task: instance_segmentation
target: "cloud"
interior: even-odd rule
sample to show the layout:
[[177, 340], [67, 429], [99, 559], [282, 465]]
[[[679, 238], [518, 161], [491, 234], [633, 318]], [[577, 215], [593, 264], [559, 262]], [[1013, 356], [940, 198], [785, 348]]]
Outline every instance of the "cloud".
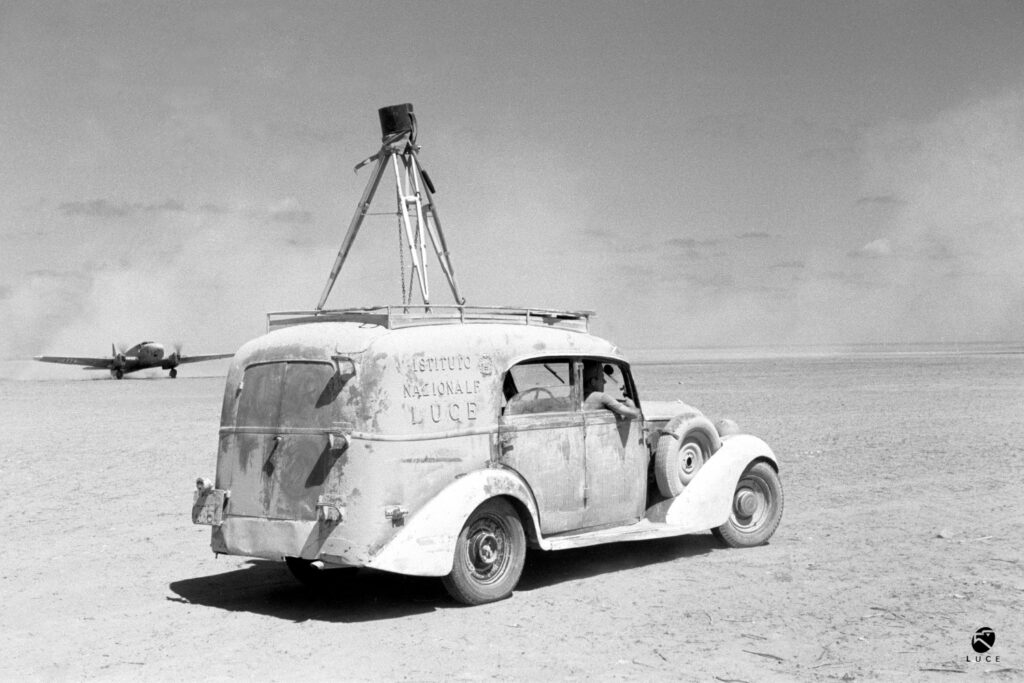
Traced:
[[776, 236], [767, 232], [761, 231], [749, 231], [736, 235], [736, 238], [740, 240], [746, 240], [767, 241], [775, 238]]
[[272, 205], [269, 209], [269, 219], [275, 222], [288, 224], [307, 225], [312, 223], [314, 219], [312, 212], [302, 209], [294, 198], [287, 198]]
[[[77, 228], [63, 224], [59, 239], [64, 249], [54, 267], [32, 270], [0, 291], [0, 317], [7, 322], [7, 331], [0, 339], [0, 359], [25, 358], [40, 354], [105, 356], [112, 342], [130, 344], [146, 338], [169, 344], [183, 342], [186, 353], [233, 352], [240, 344], [264, 331], [266, 311], [312, 307], [314, 293], [320, 291], [330, 258], [314, 245], [298, 246], [295, 237], [305, 231], [301, 226], [253, 221], [242, 212], [161, 211], [156, 213], [124, 216], [114, 221], [97, 221], [89, 240], [67, 239]], [[29, 376], [49, 377], [41, 364], [29, 364]], [[175, 235], [175, 239], [150, 240], [151, 235]], [[145, 228], [146, 239], [130, 239]]]
[[313, 222], [313, 215], [310, 211], [302, 210], [290, 210], [286, 211], [280, 211], [272, 212], [270, 216], [273, 221], [280, 223], [285, 223], [305, 225]]
[[122, 217], [133, 213], [133, 208], [125, 204], [114, 204], [102, 198], [90, 201], [73, 201], [61, 203], [58, 207], [60, 211], [69, 216], [82, 216], [100, 218]]
[[870, 242], [858, 249], [849, 253], [850, 257], [861, 258], [880, 258], [892, 256], [893, 254], [889, 239], [885, 238], [880, 238]]
[[698, 249], [704, 247], [713, 247], [721, 244], [721, 240], [717, 239], [705, 239], [701, 240], [693, 238], [670, 238], [666, 243], [673, 247], [688, 249]]
[[96, 199], [88, 201], [70, 201], [61, 203], [58, 207], [59, 211], [67, 216], [80, 216], [92, 218], [122, 218], [148, 212], [182, 212], [186, 210], [184, 203], [175, 199], [168, 199], [159, 204], [127, 203], [117, 203], [107, 199]]
[[860, 206], [869, 205], [879, 206], [883, 207], [900, 206], [906, 203], [894, 195], [867, 196], [858, 198], [855, 203]]
[[158, 205], [153, 204], [144, 206], [141, 208], [145, 211], [153, 212], [156, 211], [163, 211], [178, 212], [185, 211], [185, 206], [181, 201], [173, 199], [168, 199]]
[[972, 102], [942, 112], [927, 122], [894, 121], [866, 130], [862, 144], [863, 197], [879, 199], [891, 210], [880, 223], [882, 235], [852, 253], [862, 265], [865, 276], [880, 284], [885, 301], [875, 297], [855, 302], [848, 315], [863, 317], [865, 333], [914, 340], [1000, 340], [1024, 337], [1024, 278], [1019, 277], [1024, 258], [1024, 114], [1024, 93], [1018, 91]]

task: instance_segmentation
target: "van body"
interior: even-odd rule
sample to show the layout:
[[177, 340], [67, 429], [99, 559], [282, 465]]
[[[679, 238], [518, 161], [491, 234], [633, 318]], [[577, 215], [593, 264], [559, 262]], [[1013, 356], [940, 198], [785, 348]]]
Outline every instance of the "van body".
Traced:
[[[760, 438], [739, 434], [731, 422], [714, 425], [699, 411], [682, 403], [642, 402], [627, 361], [616, 346], [589, 333], [589, 313], [530, 309], [407, 306], [270, 314], [267, 333], [239, 348], [225, 380], [215, 479], [199, 478], [192, 513], [194, 523], [211, 525], [213, 552], [286, 561], [300, 578], [326, 567], [362, 567], [413, 575], [442, 577], [455, 599], [472, 604], [506, 597], [519, 579], [527, 545], [548, 550], [713, 530], [730, 545], [754, 545], [768, 541], [782, 514], [782, 492], [775, 455]], [[586, 364], [600, 364], [608, 387], [639, 410], [640, 417], [627, 419], [608, 409], [584, 409], [583, 372]]]

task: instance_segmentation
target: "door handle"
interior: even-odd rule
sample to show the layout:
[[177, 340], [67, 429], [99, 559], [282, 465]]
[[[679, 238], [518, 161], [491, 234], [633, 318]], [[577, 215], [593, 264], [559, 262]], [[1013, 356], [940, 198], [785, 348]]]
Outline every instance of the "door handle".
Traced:
[[513, 432], [506, 432], [499, 434], [497, 441], [503, 455], [514, 448], [514, 442], [516, 438], [516, 434]]

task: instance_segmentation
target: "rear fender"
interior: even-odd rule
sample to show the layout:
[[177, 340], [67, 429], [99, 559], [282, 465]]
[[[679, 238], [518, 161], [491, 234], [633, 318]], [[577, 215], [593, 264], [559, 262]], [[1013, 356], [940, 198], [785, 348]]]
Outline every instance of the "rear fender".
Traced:
[[653, 522], [658, 522], [680, 527], [680, 533], [694, 533], [718, 527], [725, 523], [730, 517], [735, 490], [740, 478], [749, 465], [758, 460], [766, 460], [778, 471], [777, 458], [769, 446], [758, 437], [740, 434], [722, 439], [722, 447], [702, 466], [691, 481], [678, 496], [660, 503], [648, 509], [646, 518]]
[[[457, 539], [469, 515], [484, 501], [496, 497], [507, 497], [518, 503], [517, 508], [525, 508], [530, 518], [523, 523], [533, 526], [533, 535], [539, 539], [538, 516], [536, 502], [528, 486], [516, 472], [504, 469], [484, 469], [469, 473], [455, 480], [422, 507], [407, 518], [401, 531], [367, 562], [366, 567], [403, 574], [422, 576], [444, 576], [451, 573]], [[525, 533], [530, 537], [531, 533], [528, 528]]]

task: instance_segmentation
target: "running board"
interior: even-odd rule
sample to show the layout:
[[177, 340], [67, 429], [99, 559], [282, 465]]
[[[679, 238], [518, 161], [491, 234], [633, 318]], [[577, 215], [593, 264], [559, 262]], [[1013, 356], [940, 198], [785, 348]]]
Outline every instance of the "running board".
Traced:
[[546, 550], [557, 550], [577, 548], [615, 542], [647, 540], [651, 539], [672, 537], [694, 533], [698, 531], [687, 526], [667, 524], [663, 522], [653, 522], [648, 519], [643, 519], [637, 522], [626, 525], [591, 531], [554, 536], [543, 539], [539, 546]]

